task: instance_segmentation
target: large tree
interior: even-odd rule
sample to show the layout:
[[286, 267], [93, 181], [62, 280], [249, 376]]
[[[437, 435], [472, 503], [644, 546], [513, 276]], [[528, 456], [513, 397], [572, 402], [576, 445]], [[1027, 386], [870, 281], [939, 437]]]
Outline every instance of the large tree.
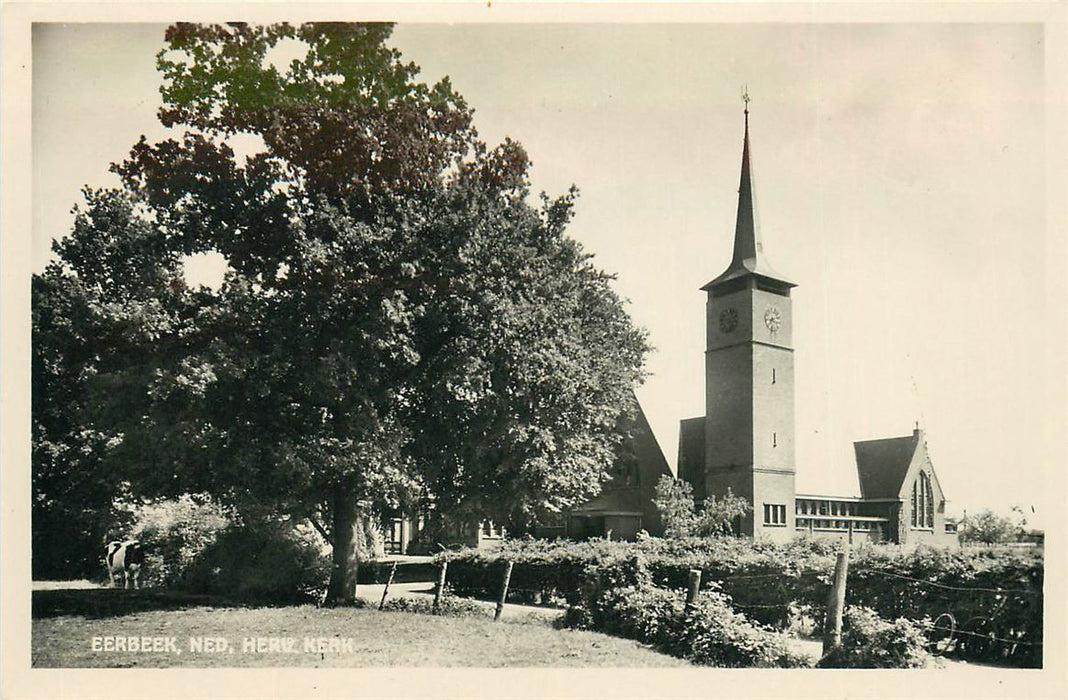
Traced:
[[[283, 513], [327, 523], [335, 560], [327, 600], [346, 603], [354, 593], [353, 523], [360, 503], [382, 508], [432, 503], [437, 512], [462, 517], [487, 516], [521, 525], [592, 496], [603, 482], [622, 437], [614, 427], [641, 372], [646, 343], [604, 275], [566, 232], [575, 193], [531, 205], [525, 151], [512, 140], [490, 149], [478, 139], [467, 106], [444, 79], [431, 87], [417, 80], [418, 70], [388, 46], [389, 24], [171, 26], [158, 63], [163, 76], [161, 121], [185, 133], [160, 143], [139, 142], [115, 169], [124, 188], [89, 192], [71, 235], [56, 245], [57, 260], [36, 283], [38, 305], [57, 306], [42, 290], [63, 290], [83, 312], [68, 323], [84, 329], [49, 350], [79, 369], [77, 423], [100, 433], [100, 462], [144, 495], [209, 491], [252, 514]], [[209, 252], [223, 256], [228, 270], [221, 288], [189, 287], [182, 269], [189, 255]], [[237, 135], [253, 137], [257, 152], [242, 160], [229, 145]], [[293, 59], [282, 70], [274, 64], [284, 51]], [[38, 344], [58, 336], [37, 332]]]

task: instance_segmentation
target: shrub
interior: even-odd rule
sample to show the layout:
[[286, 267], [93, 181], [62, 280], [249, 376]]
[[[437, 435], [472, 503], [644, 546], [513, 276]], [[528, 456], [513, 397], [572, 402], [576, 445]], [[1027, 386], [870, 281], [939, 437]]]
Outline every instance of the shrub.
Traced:
[[927, 665], [929, 656], [926, 650], [927, 641], [923, 625], [901, 617], [893, 622], [883, 619], [872, 609], [860, 606], [848, 606], [844, 612], [843, 619], [842, 645], [820, 660], [819, 667], [830, 668], [918, 668]]
[[651, 644], [663, 652], [687, 659], [697, 664], [721, 667], [802, 667], [811, 665], [812, 659], [791, 651], [783, 635], [753, 623], [732, 609], [729, 597], [717, 591], [709, 591], [701, 594], [692, 606], [685, 605], [683, 592], [667, 590], [650, 585], [640, 585], [608, 590], [598, 601], [590, 601], [592, 625], [595, 629]]
[[289, 521], [270, 521], [245, 524], [232, 510], [222, 506], [207, 496], [186, 494], [177, 499], [168, 499], [130, 507], [134, 523], [130, 535], [145, 544], [146, 560], [143, 580], [148, 584], [200, 593], [219, 594], [245, 600], [303, 600], [316, 597], [321, 591], [329, 573], [329, 564], [314, 540], [314, 535], [294, 527]]
[[330, 563], [314, 544], [304, 540], [299, 532], [286, 521], [233, 526], [219, 535], [216, 541], [207, 547], [185, 573], [181, 581], [182, 587], [190, 591], [231, 596], [244, 601], [295, 601], [318, 600], [325, 589]]
[[645, 553], [632, 551], [626, 556], [617, 551], [614, 556], [604, 556], [586, 568], [581, 607], [585, 615], [572, 613], [570, 619], [586, 627], [651, 644], [666, 653], [688, 659], [698, 664], [727, 667], [777, 666], [790, 667], [811, 665], [809, 659], [791, 653], [782, 635], [753, 623], [732, 609], [730, 599], [713, 584], [690, 606], [685, 606], [683, 592], [654, 586]]
[[1025, 531], [1026, 521], [1017, 508], [1014, 517], [1000, 516], [989, 509], [985, 509], [976, 514], [965, 516], [959, 523], [959, 537], [961, 542], [974, 542], [986, 544], [994, 544], [1021, 541]]
[[744, 517], [752, 508], [744, 498], [733, 495], [730, 491], [724, 496], [718, 499], [714, 496], [709, 496], [699, 508], [695, 505], [692, 486], [688, 482], [666, 475], [662, 475], [655, 488], [654, 504], [663, 519], [666, 538], [682, 538], [692, 536], [728, 535], [732, 532], [734, 523], [740, 518]]
[[695, 503], [691, 484], [681, 479], [675, 479], [668, 475], [662, 475], [655, 488], [655, 495], [653, 503], [659, 513], [664, 524], [665, 537], [683, 537], [693, 534], [696, 524]]
[[355, 518], [353, 540], [357, 556], [360, 561], [373, 560], [384, 556], [385, 550], [384, 534], [380, 525], [364, 513]]
[[492, 599], [499, 595], [505, 562], [510, 560], [515, 562], [509, 589], [509, 600], [516, 602], [556, 602], [577, 605], [581, 602], [584, 587], [591, 584], [593, 578], [612, 575], [619, 576], [623, 574], [617, 569], [613, 575], [609, 569], [613, 562], [618, 564], [634, 553], [622, 543], [599, 540], [574, 543], [562, 543], [539, 540], [521, 540], [506, 543], [499, 549], [489, 552], [472, 549], [441, 553], [436, 559], [437, 563], [445, 559], [449, 562], [448, 581], [458, 595]]
[[129, 536], [141, 541], [145, 549], [145, 562], [142, 578], [144, 584], [168, 587], [179, 586], [185, 573], [193, 563], [236, 519], [232, 511], [225, 508], [206, 495], [185, 494], [177, 499], [167, 499], [127, 507], [134, 523]]

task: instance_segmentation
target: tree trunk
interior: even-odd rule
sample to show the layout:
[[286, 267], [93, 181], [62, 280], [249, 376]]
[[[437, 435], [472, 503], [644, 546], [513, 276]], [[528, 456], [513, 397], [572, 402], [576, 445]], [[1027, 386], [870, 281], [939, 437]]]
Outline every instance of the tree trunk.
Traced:
[[352, 605], [355, 601], [358, 562], [354, 536], [355, 517], [356, 513], [355, 493], [343, 483], [334, 487], [331, 507], [333, 520], [331, 529], [332, 541], [332, 569], [326, 597], [324, 604], [330, 606]]

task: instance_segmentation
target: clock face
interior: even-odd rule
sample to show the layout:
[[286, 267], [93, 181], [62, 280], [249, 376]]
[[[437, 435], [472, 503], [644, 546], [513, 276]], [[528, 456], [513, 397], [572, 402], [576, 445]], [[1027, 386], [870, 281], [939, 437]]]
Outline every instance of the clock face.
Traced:
[[738, 315], [736, 310], [732, 308], [727, 308], [722, 311], [719, 318], [719, 327], [722, 333], [730, 333], [737, 327], [738, 319]]
[[781, 325], [781, 312], [776, 307], [772, 306], [767, 308], [764, 315], [764, 323], [770, 331], [774, 333], [778, 331]]

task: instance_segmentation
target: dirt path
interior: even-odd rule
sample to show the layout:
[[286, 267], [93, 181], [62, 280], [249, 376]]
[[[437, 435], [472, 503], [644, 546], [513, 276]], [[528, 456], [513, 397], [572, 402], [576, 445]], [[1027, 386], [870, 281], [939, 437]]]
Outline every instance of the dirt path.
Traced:
[[86, 580], [72, 580], [68, 581], [32, 581], [32, 591], [45, 590], [86, 590], [102, 588], [102, 585]]
[[[551, 622], [563, 616], [565, 612], [561, 609], [506, 603], [501, 618], [514, 619], [532, 617]], [[423, 598], [432, 599], [434, 592], [435, 583], [425, 582], [411, 582], [390, 584], [387, 600], [399, 597]], [[384, 584], [359, 584], [357, 588], [357, 596], [371, 604], [376, 605], [381, 601]], [[475, 600], [475, 602], [484, 607], [489, 611], [495, 611], [495, 602]]]
[[[531, 606], [507, 603], [502, 613], [502, 618], [515, 619], [534, 617], [540, 620], [551, 622], [561, 617], [564, 613], [562, 609]], [[431, 582], [406, 582], [390, 584], [387, 600], [402, 597], [421, 598], [432, 599], [435, 584]], [[34, 581], [31, 586], [34, 591], [84, 590], [102, 589], [108, 587], [88, 580], [74, 580], [70, 581]], [[356, 596], [366, 601], [369, 605], [376, 606], [382, 599], [384, 584], [358, 584]], [[474, 601], [491, 612], [495, 609], [495, 603], [488, 601]]]

